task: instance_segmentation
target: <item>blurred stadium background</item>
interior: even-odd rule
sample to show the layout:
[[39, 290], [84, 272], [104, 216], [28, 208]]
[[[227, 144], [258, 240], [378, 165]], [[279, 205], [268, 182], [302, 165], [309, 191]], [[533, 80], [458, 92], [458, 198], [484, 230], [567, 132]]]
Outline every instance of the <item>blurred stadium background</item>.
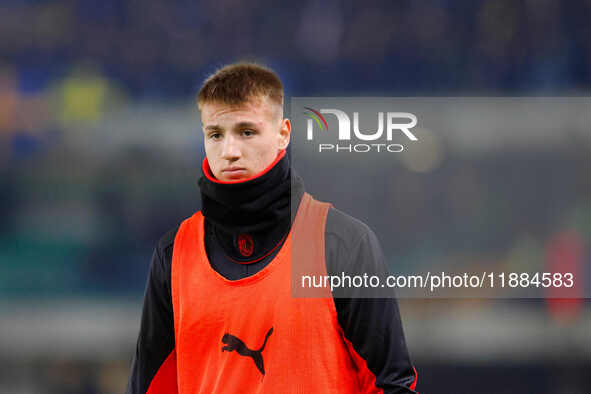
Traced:
[[[245, 58], [266, 63], [280, 73], [289, 96], [587, 96], [591, 88], [591, 1], [509, 0], [449, 1], [323, 1], [277, 2], [266, 0], [238, 1], [2, 0], [0, 7], [0, 361], [0, 393], [110, 394], [124, 392], [139, 325], [141, 299], [151, 254], [158, 237], [200, 207], [197, 179], [204, 154], [194, 97], [202, 78], [224, 63]], [[591, 280], [591, 145], [587, 139], [565, 133], [556, 139], [507, 151], [483, 143], [481, 149], [460, 155], [462, 139], [435, 141], [436, 160], [431, 162], [403, 161], [367, 181], [380, 180], [376, 203], [353, 210], [379, 234], [389, 263], [421, 267], [440, 259], [461, 261], [473, 271], [483, 271], [493, 266], [522, 271], [569, 263], [589, 289]], [[409, 349], [418, 369], [420, 393], [501, 393], [574, 394], [591, 393], [591, 304], [586, 300], [573, 301], [464, 299], [460, 300], [400, 300]], [[322, 194], [331, 183], [308, 184], [311, 191]]]

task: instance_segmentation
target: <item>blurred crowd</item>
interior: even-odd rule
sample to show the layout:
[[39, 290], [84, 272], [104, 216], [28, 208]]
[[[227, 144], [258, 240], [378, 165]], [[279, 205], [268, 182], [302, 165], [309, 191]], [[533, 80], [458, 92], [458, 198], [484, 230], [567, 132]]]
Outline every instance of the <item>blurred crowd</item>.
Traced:
[[566, 89], [590, 87], [591, 45], [585, 38], [591, 33], [587, 21], [591, 6], [588, 1], [559, 2], [550, 0], [488, 0], [461, 2], [445, 0], [413, 1], [330, 1], [307, 0], [296, 3], [278, 3], [268, 0], [167, 1], [163, 0], [131, 1], [107, 0], [98, 2], [87, 0], [5, 0], [0, 7], [0, 55], [4, 78], [13, 78], [21, 94], [35, 94], [86, 66], [95, 71], [94, 90], [113, 83], [135, 98], [157, 97], [186, 98], [192, 95], [203, 73], [226, 61], [244, 57], [262, 59], [285, 71], [290, 94], [300, 96], [321, 91], [340, 92], [389, 92], [393, 94], [498, 92], [554, 92]]
[[309, 0], [278, 5], [270, 0], [165, 1], [5, 0], [0, 5], [0, 119], [1, 157], [17, 156], [53, 142], [64, 128], [80, 122], [95, 122], [107, 109], [124, 107], [130, 100], [162, 99], [167, 101], [192, 100], [202, 78], [224, 62], [246, 59], [263, 61], [282, 73], [289, 96], [319, 95], [484, 95], [577, 94], [591, 87], [591, 29], [587, 21], [591, 6], [589, 1], [560, 2], [549, 0], [486, 0], [467, 2], [436, 0], [420, 2]]
[[[179, 125], [176, 109], [191, 106], [201, 80], [223, 63], [242, 59], [260, 61], [280, 72], [288, 96], [459, 96], [588, 95], [591, 85], [591, 1], [513, 0], [456, 1], [452, 0], [402, 1], [305, 0], [298, 2], [219, 0], [206, 1], [126, 0], [3, 0], [0, 6], [0, 295], [4, 300], [52, 297], [141, 297], [152, 251], [159, 236], [200, 207], [197, 181], [203, 152], [198, 125]], [[330, 183], [311, 181], [306, 185], [319, 195], [330, 193], [343, 196], [338, 207], [369, 223], [382, 242], [388, 263], [394, 270], [405, 273], [444, 266], [475, 272], [493, 269], [518, 272], [554, 269], [565, 260], [589, 289], [591, 283], [591, 187], [591, 146], [573, 141], [567, 148], [487, 152], [469, 157], [449, 154], [429, 171], [415, 171], [399, 163], [359, 178], [345, 190], [331, 190]], [[0, 372], [0, 391], [17, 392], [11, 381], [27, 382], [19, 392], [120, 393], [129, 361], [119, 353], [114, 360], [68, 360], [6, 361], [9, 368]], [[327, 164], [297, 162], [304, 179], [331, 165], [344, 172], [352, 164], [345, 159]], [[580, 313], [580, 306], [565, 308], [559, 305], [552, 313], [560, 319]], [[196, 136], [172, 145], [174, 126]], [[356, 207], [354, 200], [370, 189], [374, 203]], [[489, 371], [470, 371], [475, 376], [488, 376]]]

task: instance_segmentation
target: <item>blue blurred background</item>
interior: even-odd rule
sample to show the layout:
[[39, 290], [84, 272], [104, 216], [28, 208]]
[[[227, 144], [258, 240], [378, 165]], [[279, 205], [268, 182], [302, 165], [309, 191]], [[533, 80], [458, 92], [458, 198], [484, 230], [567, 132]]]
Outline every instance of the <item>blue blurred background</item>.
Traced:
[[[0, 393], [123, 393], [139, 326], [141, 302], [149, 261], [158, 237], [200, 208], [197, 182], [204, 153], [195, 96], [202, 80], [221, 65], [238, 60], [253, 60], [269, 65], [281, 75], [287, 96], [588, 96], [591, 89], [591, 1], [511, 0], [444, 1], [319, 1], [282, 2], [263, 0], [170, 1], [4, 0], [0, 2], [0, 361]], [[568, 144], [524, 147], [509, 152], [486, 148], [468, 156], [443, 156], [437, 166], [425, 168], [401, 164], [366, 181], [381, 184], [376, 205], [359, 207], [354, 213], [368, 223], [380, 237], [388, 260], [426, 266], [436, 259], [457, 259], [476, 272], [493, 263], [498, 267], [559, 266], [565, 260], [589, 287], [591, 276], [591, 142], [566, 135]], [[400, 300], [409, 348], [418, 372], [420, 393], [591, 393], [591, 307], [588, 301], [501, 300]], [[328, 192], [330, 183], [309, 184], [312, 193]], [[390, 237], [391, 223], [390, 218], [403, 230]]]

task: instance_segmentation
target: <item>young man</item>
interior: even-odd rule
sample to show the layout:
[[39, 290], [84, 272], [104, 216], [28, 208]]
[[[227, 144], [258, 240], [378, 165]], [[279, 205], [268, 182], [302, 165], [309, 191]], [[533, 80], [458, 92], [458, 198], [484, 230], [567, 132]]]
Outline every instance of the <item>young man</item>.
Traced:
[[[294, 298], [290, 291], [292, 269], [305, 264], [325, 274], [373, 272], [385, 272], [383, 256], [375, 234], [364, 224], [327, 204], [318, 202], [305, 192], [303, 182], [290, 167], [285, 151], [290, 141], [291, 123], [283, 117], [283, 87], [275, 73], [258, 65], [244, 63], [226, 66], [206, 80], [198, 95], [198, 106], [201, 112], [206, 156], [202, 166], [203, 175], [199, 182], [203, 208], [162, 237], [154, 252], [146, 289], [140, 330], [127, 393], [414, 393], [417, 377], [408, 355], [395, 299], [338, 298], [329, 292], [320, 298]], [[298, 214], [290, 214], [292, 204]]]

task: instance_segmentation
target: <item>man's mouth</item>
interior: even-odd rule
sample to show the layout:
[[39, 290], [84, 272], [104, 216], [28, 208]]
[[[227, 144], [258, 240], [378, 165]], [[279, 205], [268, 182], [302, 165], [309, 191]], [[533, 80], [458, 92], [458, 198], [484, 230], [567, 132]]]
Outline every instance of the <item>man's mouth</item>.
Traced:
[[225, 177], [232, 179], [236, 179], [241, 178], [247, 175], [247, 171], [245, 168], [241, 167], [229, 167], [221, 171]]

